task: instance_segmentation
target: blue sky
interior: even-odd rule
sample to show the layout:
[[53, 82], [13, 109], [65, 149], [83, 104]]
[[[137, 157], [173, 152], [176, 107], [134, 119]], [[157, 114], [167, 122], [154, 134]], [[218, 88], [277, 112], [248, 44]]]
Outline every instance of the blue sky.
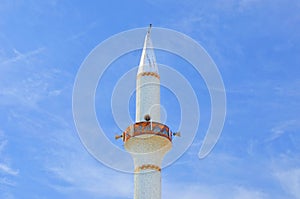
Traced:
[[[210, 114], [209, 95], [201, 78], [191, 70], [184, 70], [179, 66], [185, 62], [174, 63], [158, 53], [157, 62], [172, 65], [188, 79], [196, 91], [201, 109], [201, 119], [198, 133], [192, 145], [182, 157], [162, 172], [163, 198], [246, 199], [250, 198], [263, 199], [300, 199], [300, 119], [299, 114], [300, 88], [300, 2], [296, 0], [259, 0], [173, 1], [167, 0], [129, 1], [77, 1], [57, 0], [43, 1], [1, 0], [0, 9], [0, 198], [6, 199], [95, 198], [133, 198], [133, 176], [110, 169], [94, 159], [82, 145], [76, 131], [72, 115], [72, 91], [77, 71], [85, 58], [92, 49], [110, 36], [129, 29], [143, 27], [153, 22], [154, 26], [173, 29], [188, 35], [204, 47], [216, 63], [223, 78], [227, 96], [227, 117], [220, 140], [208, 157], [200, 160], [197, 155], [208, 126]], [[121, 64], [126, 65], [121, 71], [125, 72], [139, 63], [139, 52], [130, 54]], [[107, 118], [99, 113], [100, 121], [104, 123], [107, 129], [117, 129], [109, 113]], [[101, 98], [101, 91], [97, 91], [97, 108], [106, 103], [111, 91], [107, 89], [107, 99]], [[170, 127], [177, 128], [178, 116], [168, 122]], [[168, 107], [166, 102], [166, 111], [172, 111], [172, 106]], [[112, 132], [108, 137], [113, 137], [116, 132]], [[114, 78], [122, 76], [116, 73]], [[130, 112], [135, 112], [131, 105]]]

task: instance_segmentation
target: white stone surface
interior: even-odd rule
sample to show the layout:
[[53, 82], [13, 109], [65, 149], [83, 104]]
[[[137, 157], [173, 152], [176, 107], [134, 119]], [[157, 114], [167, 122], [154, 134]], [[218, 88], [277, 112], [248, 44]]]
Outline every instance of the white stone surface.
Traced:
[[140, 168], [144, 165], [152, 165], [157, 168], [151, 168], [140, 170], [135, 172], [134, 177], [134, 199], [161, 199], [161, 172], [157, 170], [158, 167], [161, 168], [161, 164], [164, 156], [172, 147], [171, 141], [167, 138], [157, 135], [142, 135], [133, 137], [126, 141], [124, 145], [126, 150], [131, 154], [134, 160], [135, 169]]
[[138, 173], [136, 173], [134, 177], [134, 181], [135, 185], [134, 190], [134, 199], [160, 199], [161, 197], [161, 172], [157, 171], [151, 171], [147, 170], [149, 171]]
[[[125, 149], [131, 154], [134, 160], [135, 169], [134, 180], [134, 199], [161, 199], [161, 173], [160, 169], [163, 158], [168, 151], [172, 148], [172, 143], [168, 138], [153, 134], [144, 134], [129, 138], [124, 144]], [[152, 121], [156, 122], [160, 122], [160, 81], [156, 62], [152, 44], [150, 37], [151, 25], [146, 36], [137, 75], [136, 96], [136, 122], [145, 121], [144, 116], [148, 114], [150, 115]]]
[[148, 114], [150, 115], [152, 121], [159, 122], [160, 122], [160, 81], [157, 77], [153, 76], [138, 76], [137, 80], [136, 95], [136, 122], [145, 121], [144, 118], [145, 115]]
[[138, 70], [137, 76], [136, 93], [136, 122], [144, 121], [144, 115], [149, 114], [152, 120], [156, 122], [160, 122], [160, 82], [159, 78], [158, 69], [156, 62], [155, 54], [150, 36], [151, 30], [151, 26], [146, 35], [143, 48]]

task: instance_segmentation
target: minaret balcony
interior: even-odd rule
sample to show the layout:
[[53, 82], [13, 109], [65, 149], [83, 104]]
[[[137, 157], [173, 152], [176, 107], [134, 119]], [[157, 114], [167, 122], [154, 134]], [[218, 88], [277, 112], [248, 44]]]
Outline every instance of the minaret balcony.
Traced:
[[122, 137], [124, 142], [125, 142], [131, 138], [133, 137], [145, 135], [156, 135], [164, 137], [172, 141], [172, 133], [168, 126], [157, 122], [148, 121], [144, 121], [142, 122], [138, 122], [129, 126], [123, 133]]

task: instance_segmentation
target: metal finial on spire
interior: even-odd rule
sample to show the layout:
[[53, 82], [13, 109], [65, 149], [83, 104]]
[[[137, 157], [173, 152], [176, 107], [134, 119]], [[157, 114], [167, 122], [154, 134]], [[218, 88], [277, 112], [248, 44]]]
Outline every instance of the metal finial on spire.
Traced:
[[149, 24], [148, 31], [147, 29], [146, 39], [144, 40], [148, 41], [150, 38], [151, 31], [152, 27], [152, 24]]
[[157, 74], [158, 74], [158, 69], [156, 64], [156, 60], [152, 43], [150, 33], [151, 35], [152, 24], [150, 24], [146, 35], [143, 48], [139, 66], [138, 73], [139, 74], [145, 72], [153, 72]]
[[149, 24], [149, 27], [147, 32], [148, 32], [149, 35], [151, 32], [152, 24]]

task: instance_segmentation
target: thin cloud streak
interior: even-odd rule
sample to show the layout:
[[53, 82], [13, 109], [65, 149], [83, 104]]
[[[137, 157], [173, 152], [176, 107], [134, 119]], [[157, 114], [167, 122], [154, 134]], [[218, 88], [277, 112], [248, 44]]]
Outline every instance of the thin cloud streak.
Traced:
[[271, 129], [272, 134], [271, 137], [266, 141], [272, 141], [282, 136], [286, 133], [295, 132], [298, 130], [296, 129], [300, 129], [300, 124], [298, 120], [294, 119], [290, 120], [284, 121], [275, 126]]
[[12, 187], [16, 186], [16, 183], [4, 177], [2, 178], [0, 178], [0, 185], [3, 185]]
[[19, 174], [19, 171], [13, 169], [7, 165], [2, 163], [0, 163], [0, 172], [2, 172], [9, 175], [15, 176]]
[[45, 50], [45, 49], [46, 48], [42, 47], [37, 49], [24, 53], [19, 52], [18, 50], [14, 48], [13, 51], [15, 55], [14, 57], [10, 58], [8, 58], [4, 60], [0, 63], [0, 65], [5, 65], [7, 64], [16, 62], [21, 61], [27, 60], [29, 58], [38, 54], [39, 54]]
[[81, 31], [77, 33], [75, 33], [65, 40], [68, 41], [76, 40], [84, 36], [85, 35], [94, 28], [96, 27], [97, 23], [98, 22], [93, 22], [91, 23], [87, 26], [88, 27], [83, 30], [85, 31]]
[[[44, 168], [49, 175], [48, 178], [53, 179], [47, 182], [48, 186], [60, 193], [70, 196], [81, 194], [87, 195], [92, 197], [103, 196], [107, 198], [112, 198], [116, 197], [121, 198], [130, 198], [133, 194], [133, 175], [126, 174], [112, 170], [103, 166], [100, 162], [95, 161], [89, 153], [81, 147], [77, 147], [81, 144], [74, 133], [66, 129], [53, 134], [53, 138], [50, 139], [50, 144], [56, 144], [56, 150], [49, 152], [47, 157], [41, 161], [45, 162]], [[56, 183], [58, 181], [61, 183]]]
[[224, 199], [254, 199], [252, 198], [259, 199], [271, 199], [268, 195], [261, 190], [251, 189], [245, 187], [232, 185], [206, 185], [194, 183], [190, 184], [186, 182], [179, 183], [175, 183], [169, 182], [171, 183], [167, 183], [163, 190], [163, 198], [171, 198], [192, 199], [196, 198], [215, 199], [223, 198]]
[[1, 174], [0, 181], [0, 185], [11, 186], [15, 186], [16, 184], [17, 183], [13, 180], [11, 178], [19, 175], [19, 171], [14, 169], [11, 167], [10, 167], [8, 162], [7, 161], [7, 155], [3, 154], [6, 146], [8, 142], [3, 131], [0, 130], [0, 176]]
[[292, 169], [280, 171], [275, 172], [275, 176], [279, 181], [284, 190], [290, 195], [294, 197], [292, 198], [299, 199], [300, 199], [300, 168], [295, 168], [297, 169]]

